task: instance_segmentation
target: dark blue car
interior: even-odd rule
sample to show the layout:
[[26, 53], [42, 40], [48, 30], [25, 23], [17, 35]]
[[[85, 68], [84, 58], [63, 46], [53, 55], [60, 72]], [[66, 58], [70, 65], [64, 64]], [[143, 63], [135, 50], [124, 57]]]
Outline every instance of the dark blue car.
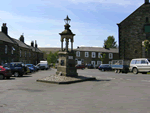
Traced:
[[109, 64], [101, 64], [98, 68], [99, 70], [104, 71], [111, 71], [112, 69], [111, 65]]

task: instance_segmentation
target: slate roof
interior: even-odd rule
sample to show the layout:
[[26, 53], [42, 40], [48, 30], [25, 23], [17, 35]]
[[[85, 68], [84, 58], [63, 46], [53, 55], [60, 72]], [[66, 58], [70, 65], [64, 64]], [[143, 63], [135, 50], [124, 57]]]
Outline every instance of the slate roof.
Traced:
[[79, 47], [78, 49], [74, 49], [75, 51], [79, 50], [80, 51], [86, 51], [89, 52], [87, 51], [96, 52], [100, 52], [113, 53], [119, 53], [119, 49], [113, 48], [106, 49], [101, 47]]
[[[113, 48], [106, 49], [101, 47], [79, 47], [79, 49], [72, 49], [76, 51], [78, 50], [81, 51], [86, 51], [89, 52], [87, 51], [96, 52], [100, 52], [113, 53], [119, 53], [119, 49]], [[61, 50], [61, 48], [49, 47], [46, 48], [45, 46], [45, 48], [43, 47], [38, 48], [42, 51], [46, 51], [44, 52], [49, 53], [51, 50], [54, 54], [54, 52]], [[70, 51], [70, 48], [69, 49]]]
[[61, 48], [53, 47], [40, 47], [38, 48], [42, 51], [44, 51], [49, 54], [50, 51], [53, 53], [58, 51], [62, 49]]
[[11, 43], [14, 43], [13, 40], [10, 39], [7, 35], [2, 32], [0, 32], [0, 40]]
[[35, 47], [30, 46], [28, 47], [32, 49], [32, 51], [35, 51]]
[[29, 49], [29, 47], [24, 43], [23, 42], [13, 38], [12, 39], [17, 42], [20, 47], [23, 47]]

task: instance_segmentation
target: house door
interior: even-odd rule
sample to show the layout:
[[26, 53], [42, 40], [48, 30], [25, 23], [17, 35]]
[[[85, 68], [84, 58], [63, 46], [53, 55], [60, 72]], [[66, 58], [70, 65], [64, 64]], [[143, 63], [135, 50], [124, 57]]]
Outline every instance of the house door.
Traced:
[[95, 68], [95, 61], [91, 61], [91, 63]]

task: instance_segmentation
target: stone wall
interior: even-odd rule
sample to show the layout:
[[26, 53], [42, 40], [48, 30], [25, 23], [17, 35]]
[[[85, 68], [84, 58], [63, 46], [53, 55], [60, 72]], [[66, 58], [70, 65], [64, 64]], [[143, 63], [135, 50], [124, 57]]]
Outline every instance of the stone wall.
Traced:
[[[122, 59], [126, 59], [131, 60], [133, 58], [139, 58], [144, 57], [143, 53], [142, 42], [143, 41], [146, 39], [146, 33], [144, 33], [144, 24], [146, 24], [146, 18], [147, 16], [150, 21], [150, 4], [144, 4], [141, 6], [134, 12], [129, 16], [122, 22], [118, 25], [119, 27], [119, 58]], [[149, 56], [150, 58], [150, 55]]]

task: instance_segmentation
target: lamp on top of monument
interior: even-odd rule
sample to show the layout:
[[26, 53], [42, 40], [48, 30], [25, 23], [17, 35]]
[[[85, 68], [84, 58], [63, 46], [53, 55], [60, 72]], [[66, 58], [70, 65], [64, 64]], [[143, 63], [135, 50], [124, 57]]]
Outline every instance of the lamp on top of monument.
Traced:
[[69, 24], [71, 20], [68, 16], [68, 14], [65, 20], [64, 18], [65, 23], [68, 24]]

